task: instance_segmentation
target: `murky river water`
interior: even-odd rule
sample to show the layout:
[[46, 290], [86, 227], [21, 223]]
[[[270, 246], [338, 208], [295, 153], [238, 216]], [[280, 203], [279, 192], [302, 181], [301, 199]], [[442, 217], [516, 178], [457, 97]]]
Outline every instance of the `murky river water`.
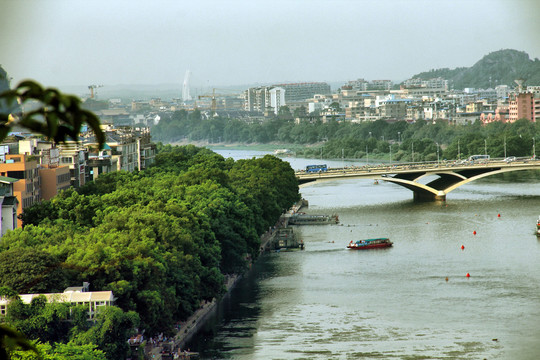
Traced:
[[[415, 203], [409, 190], [390, 183], [374, 184], [372, 180], [350, 180], [320, 183], [301, 189], [302, 196], [309, 201], [308, 213], [339, 214], [340, 225], [294, 227], [306, 246], [304, 251], [268, 254], [262, 257], [221, 307], [218, 315], [190, 347], [200, 352], [203, 359], [540, 359], [540, 243], [535, 234], [535, 222], [540, 212], [540, 185], [535, 173], [523, 172], [516, 182], [501, 178], [470, 183], [450, 193], [446, 202]], [[371, 237], [388, 237], [395, 243], [392, 248], [369, 251], [350, 251], [345, 248], [349, 241]], [[293, 158], [290, 163], [296, 170], [317, 161]], [[228, 157], [246, 157], [245, 152], [217, 151]], [[341, 166], [339, 161], [328, 165]]]

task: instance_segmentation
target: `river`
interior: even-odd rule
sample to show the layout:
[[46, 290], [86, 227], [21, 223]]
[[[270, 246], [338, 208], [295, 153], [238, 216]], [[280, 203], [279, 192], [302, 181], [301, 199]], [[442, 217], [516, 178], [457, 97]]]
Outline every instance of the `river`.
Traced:
[[[531, 359], [540, 358], [540, 243], [535, 234], [535, 223], [540, 213], [540, 188], [537, 174], [529, 172], [517, 173], [509, 178], [489, 178], [462, 186], [449, 194], [446, 202], [414, 203], [412, 191], [390, 183], [373, 184], [373, 180], [345, 180], [316, 184], [301, 189], [302, 196], [309, 201], [308, 213], [339, 214], [340, 225], [294, 227], [305, 244], [305, 251], [266, 254], [262, 257], [222, 304], [218, 313], [189, 347], [201, 353], [201, 359]], [[372, 237], [388, 237], [395, 243], [392, 248], [369, 251], [352, 251], [345, 249], [348, 241]], [[235, 159], [263, 155], [262, 151], [215, 151]], [[295, 170], [320, 161], [291, 158], [290, 163]], [[324, 161], [330, 166], [342, 166], [342, 161]]]

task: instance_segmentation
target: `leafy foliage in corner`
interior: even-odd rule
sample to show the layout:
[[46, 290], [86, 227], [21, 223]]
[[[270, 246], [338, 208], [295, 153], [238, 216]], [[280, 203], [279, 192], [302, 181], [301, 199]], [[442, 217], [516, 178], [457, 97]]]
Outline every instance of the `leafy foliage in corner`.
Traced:
[[[4, 358], [8, 360], [12, 358], [11, 355], [12, 352], [19, 348], [25, 351], [32, 351], [36, 354], [38, 354], [38, 350], [31, 342], [27, 340], [25, 336], [19, 332], [9, 327], [4, 324], [0, 324], [0, 359], [4, 360]], [[14, 360], [17, 357], [13, 357]]]
[[[104, 134], [101, 129], [99, 119], [91, 112], [82, 108], [80, 99], [76, 96], [63, 94], [55, 88], [44, 88], [36, 82], [28, 80], [20, 83], [13, 89], [0, 93], [0, 139], [4, 139], [14, 126], [19, 126], [44, 136], [58, 143], [67, 141], [69, 139], [78, 140], [81, 127], [86, 122], [94, 132], [98, 142], [101, 146], [105, 141]], [[26, 104], [30, 109], [21, 110]]]

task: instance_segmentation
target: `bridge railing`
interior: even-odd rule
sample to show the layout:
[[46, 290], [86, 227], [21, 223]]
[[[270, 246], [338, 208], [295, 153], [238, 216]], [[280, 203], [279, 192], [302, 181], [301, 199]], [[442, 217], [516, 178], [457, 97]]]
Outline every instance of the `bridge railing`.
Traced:
[[492, 165], [504, 165], [508, 166], [525, 164], [531, 162], [536, 162], [540, 161], [538, 158], [532, 157], [519, 157], [512, 161], [505, 161], [505, 158], [492, 158], [488, 160], [483, 160], [471, 161], [467, 159], [459, 160], [444, 160], [436, 161], [414, 162], [399, 162], [372, 164], [360, 165], [355, 165], [333, 168], [329, 168], [325, 171], [322, 171], [318, 173], [308, 172], [304, 170], [295, 171], [297, 175], [309, 175], [313, 176], [321, 174], [330, 174], [357, 172], [373, 172], [378, 170], [386, 173], [393, 170], [399, 171], [408, 170], [412, 170], [431, 169], [443, 167], [445, 168], [462, 167], [483, 165], [487, 166]]

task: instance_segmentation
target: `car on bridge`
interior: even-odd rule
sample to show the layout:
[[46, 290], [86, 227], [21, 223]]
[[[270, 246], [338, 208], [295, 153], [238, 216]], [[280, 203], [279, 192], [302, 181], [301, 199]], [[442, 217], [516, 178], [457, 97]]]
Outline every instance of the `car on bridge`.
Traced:
[[516, 161], [516, 157], [514, 156], [509, 156], [511, 157], [507, 157], [503, 160], [507, 163], [508, 163]]

